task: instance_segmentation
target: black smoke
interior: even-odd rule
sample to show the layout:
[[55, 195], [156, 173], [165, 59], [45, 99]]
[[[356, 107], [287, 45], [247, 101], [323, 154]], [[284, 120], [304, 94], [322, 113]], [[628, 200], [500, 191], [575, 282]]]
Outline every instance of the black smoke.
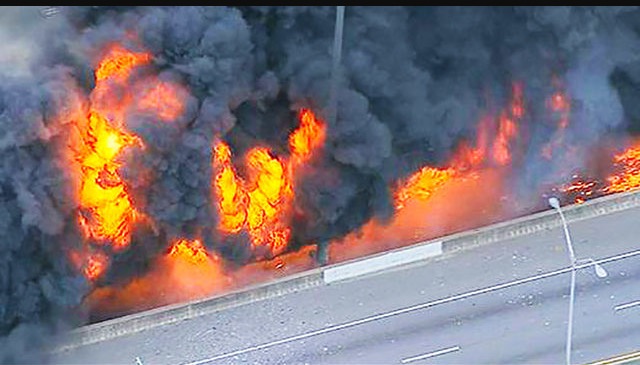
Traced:
[[68, 222], [73, 221], [75, 185], [71, 172], [65, 165], [66, 142], [70, 132], [69, 123], [74, 118], [72, 106], [77, 106], [68, 69], [53, 69], [38, 77], [38, 83], [2, 76], [0, 80], [0, 174], [0, 311], [0, 361], [4, 363], [42, 361], [36, 349], [51, 339], [52, 330], [63, 325], [62, 319], [69, 319], [67, 311], [79, 305], [89, 286], [70, 264], [66, 250], [80, 245], [80, 238]]
[[[240, 264], [252, 259], [246, 237], [220, 237], [216, 232], [217, 219], [211, 196], [212, 147], [216, 140], [227, 140], [237, 157], [259, 143], [286, 157], [288, 134], [297, 126], [296, 111], [306, 106], [326, 120], [330, 88], [335, 7], [73, 7], [44, 22], [56, 22], [55, 31], [30, 33], [27, 71], [17, 72], [15, 59], [0, 59], [0, 296], [0, 360], [21, 361], [30, 341], [59, 327], [62, 315], [76, 307], [91, 287], [66, 259], [67, 248], [81, 245], [75, 218], [77, 188], [68, 145], [75, 137], [71, 122], [94, 86], [92, 73], [102, 49], [115, 42], [150, 52], [154, 59], [142, 72], [184, 86], [184, 112], [173, 121], [158, 123], [154, 117], [137, 110], [129, 110], [124, 125], [143, 140], [145, 148], [128, 148], [121, 158], [124, 163], [121, 173], [138, 209], [153, 221], [153, 226], [137, 230], [130, 250], [117, 254], [103, 284], [119, 283], [147, 270], [151, 261], [174, 238], [204, 237], [207, 245]], [[328, 136], [322, 152], [298, 175], [291, 247], [338, 238], [358, 228], [373, 217], [386, 220], [393, 212], [389, 186], [424, 165], [445, 165], [461, 141], [474, 139], [480, 115], [507, 105], [514, 80], [523, 84], [526, 109], [525, 127], [529, 137], [510, 181], [515, 196], [534, 201], [541, 183], [561, 183], [566, 170], [578, 169], [589, 160], [589, 151], [603, 136], [640, 130], [636, 100], [639, 79], [640, 14], [635, 7], [346, 7], [337, 118], [328, 121]], [[550, 140], [556, 124], [545, 103], [554, 90], [552, 79], [559, 79], [572, 102], [572, 117], [566, 141], [580, 147], [580, 153], [545, 161], [539, 157], [540, 146]]]

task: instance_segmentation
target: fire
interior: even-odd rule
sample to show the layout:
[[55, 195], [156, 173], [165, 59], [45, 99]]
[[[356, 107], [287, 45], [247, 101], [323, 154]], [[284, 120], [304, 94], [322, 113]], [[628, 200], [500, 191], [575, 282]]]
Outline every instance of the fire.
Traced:
[[267, 247], [271, 255], [276, 255], [284, 250], [289, 239], [290, 229], [283, 224], [289, 206], [293, 196], [290, 180], [285, 164], [276, 158], [265, 148], [255, 148], [247, 152], [248, 180], [241, 179], [237, 174], [231, 162], [231, 152], [229, 146], [220, 141], [214, 148], [214, 165], [218, 172], [215, 178], [215, 192], [218, 199], [218, 210], [220, 214], [219, 229], [226, 233], [236, 233], [243, 229], [248, 231], [254, 249], [261, 247]]
[[280, 223], [286, 214], [293, 197], [290, 180], [286, 173], [286, 168], [282, 162], [272, 156], [265, 148], [254, 148], [247, 154], [247, 162], [249, 169], [250, 180], [248, 185], [249, 205], [247, 213], [248, 229], [254, 246], [264, 246], [269, 247], [272, 254], [280, 253], [284, 250], [289, 239], [290, 231], [289, 227], [281, 227]]
[[[81, 165], [82, 179], [79, 198], [82, 211], [78, 218], [86, 237], [97, 241], [108, 242], [118, 251], [129, 245], [131, 226], [136, 220], [139, 214], [135, 209], [117, 170], [122, 164], [116, 159], [124, 147], [140, 142], [137, 138], [118, 127], [122, 121], [112, 122], [101, 111], [92, 108], [89, 113], [86, 128], [81, 132], [83, 148], [77, 154], [77, 159]], [[123, 106], [118, 102], [108, 103], [110, 85], [103, 83], [111, 81], [124, 82], [134, 67], [149, 61], [150, 55], [130, 52], [119, 46], [114, 46], [106, 54], [105, 58], [101, 60], [95, 72], [97, 96], [101, 107], [111, 105], [116, 109]], [[119, 114], [117, 109], [115, 115]]]
[[151, 56], [147, 53], [135, 53], [123, 48], [120, 44], [116, 44], [109, 48], [95, 70], [95, 75], [96, 83], [99, 83], [107, 79], [112, 78], [122, 81], [127, 80], [132, 70], [137, 66], [145, 64], [151, 61]]
[[515, 121], [506, 115], [502, 115], [499, 119], [499, 130], [493, 146], [493, 156], [495, 161], [501, 165], [507, 165], [511, 160], [511, 153], [509, 147], [509, 143], [517, 135], [517, 127]]
[[298, 160], [303, 161], [307, 160], [311, 155], [312, 152], [320, 147], [324, 142], [326, 135], [326, 126], [308, 109], [301, 109], [299, 114], [300, 126], [290, 135], [289, 140], [290, 151]]
[[183, 113], [184, 106], [180, 96], [182, 90], [175, 84], [163, 81], [154, 81], [151, 87], [145, 90], [141, 98], [138, 103], [138, 107], [142, 110], [152, 112], [162, 120], [167, 121], [174, 120]]
[[598, 183], [597, 181], [582, 178], [577, 175], [573, 175], [573, 179], [571, 183], [562, 187], [560, 190], [565, 194], [573, 198], [574, 203], [580, 204], [591, 198], [596, 195], [598, 191], [597, 187]]
[[[151, 273], [146, 279], [153, 280], [153, 274], [167, 277], [164, 291], [186, 299], [192, 299], [209, 295], [229, 285], [229, 280], [224, 271], [222, 260], [215, 254], [208, 251], [200, 239], [191, 240], [183, 239], [176, 239], [172, 244], [167, 254], [159, 260], [159, 265], [156, 273]], [[178, 293], [171, 289], [172, 285], [179, 288]]]
[[170, 248], [168, 255], [174, 258], [179, 259], [194, 265], [199, 265], [204, 264], [210, 259], [209, 255], [200, 240], [193, 240], [179, 239]]
[[[308, 109], [302, 109], [299, 113], [300, 126], [289, 136], [289, 143], [291, 158], [287, 160], [276, 157], [267, 148], [255, 147], [246, 153], [246, 178], [240, 177], [233, 165], [231, 149], [225, 142], [218, 142], [214, 147], [213, 163], [215, 172], [214, 181], [214, 190], [219, 218], [218, 229], [225, 234], [237, 234], [243, 230], [248, 233], [255, 253], [259, 256], [276, 256], [285, 250], [291, 235], [289, 221], [293, 199], [293, 180], [296, 168], [312, 157], [314, 152], [323, 145], [326, 134], [326, 126]], [[266, 249], [267, 253], [261, 253]]]
[[608, 193], [613, 193], [633, 190], [640, 187], [640, 147], [632, 147], [620, 154], [614, 156], [614, 165], [622, 170], [622, 171], [607, 178], [608, 186], [604, 189]]
[[97, 280], [106, 270], [109, 264], [109, 259], [105, 254], [98, 252], [89, 253], [82, 250], [70, 250], [69, 257], [70, 261], [78, 271], [83, 273], [86, 278], [91, 281]]
[[231, 151], [228, 145], [223, 142], [219, 142], [214, 149], [214, 166], [218, 168], [218, 173], [215, 178], [215, 191], [218, 198], [218, 210], [220, 214], [219, 229], [226, 233], [236, 233], [241, 230], [246, 220], [247, 214], [248, 197], [244, 187], [244, 183], [237, 175], [233, 167], [231, 160]]
[[86, 237], [99, 241], [110, 241], [117, 250], [126, 247], [129, 242], [130, 223], [135, 221], [137, 214], [127, 194], [123, 183], [117, 173], [120, 163], [116, 162], [116, 157], [124, 146], [135, 144], [136, 139], [111, 127], [105, 119], [98, 114], [90, 113], [87, 128], [83, 135], [84, 151], [77, 157], [82, 167], [83, 178], [80, 191], [80, 205], [87, 214], [80, 214], [79, 221], [85, 232]]
[[522, 85], [518, 83], [514, 83], [512, 89], [513, 94], [509, 110], [501, 112], [498, 122], [498, 131], [493, 144], [492, 152], [494, 161], [503, 166], [509, 164], [512, 158], [512, 154], [510, 150], [510, 145], [517, 136], [518, 130], [517, 122], [524, 116], [524, 106]]
[[542, 148], [541, 155], [549, 161], [553, 156], [553, 152], [563, 145], [565, 132], [569, 125], [569, 121], [571, 106], [569, 99], [565, 93], [561, 91], [557, 91], [547, 100], [547, 107], [552, 112], [554, 117], [559, 118], [556, 131], [551, 138]]
[[[78, 195], [80, 210], [78, 217], [78, 224], [84, 236], [94, 245], [107, 245], [115, 252], [129, 247], [133, 225], [145, 218], [136, 208], [118, 171], [123, 166], [119, 158], [124, 149], [135, 145], [143, 147], [141, 139], [124, 129], [125, 111], [132, 106], [154, 113], [160, 120], [171, 120], [179, 116], [183, 111], [182, 97], [183, 91], [178, 85], [148, 77], [134, 83], [129, 79], [134, 69], [151, 62], [151, 55], [147, 53], [136, 53], [116, 44], [106, 50], [103, 57], [97, 64], [94, 75], [96, 83], [90, 97], [91, 103], [84, 123], [78, 121], [77, 125], [81, 140], [78, 147], [73, 148], [76, 161], [80, 164], [81, 178]], [[109, 258], [105, 253], [98, 256], [87, 256], [85, 276], [93, 280], [102, 274], [107, 266]], [[143, 90], [134, 94], [130, 90]]]
[[434, 192], [455, 176], [456, 172], [452, 168], [443, 169], [433, 168], [428, 166], [421, 169], [407, 180], [395, 193], [395, 206], [398, 210], [403, 208], [406, 201], [412, 198], [417, 198], [423, 200], [429, 199]]
[[562, 92], [558, 91], [559, 92], [554, 93], [551, 98], [550, 101], [550, 107], [552, 111], [558, 112], [562, 112], [570, 110], [570, 104], [567, 98]]
[[477, 167], [484, 163], [486, 159], [489, 139], [488, 135], [491, 122], [491, 118], [487, 117], [481, 118], [477, 132], [476, 142], [473, 148], [467, 141], [463, 141], [458, 148], [450, 164], [457, 170], [466, 170]]
[[84, 269], [84, 274], [88, 279], [93, 281], [100, 277], [105, 271], [108, 264], [108, 258], [103, 254], [97, 253], [89, 256], [88, 260]]
[[162, 305], [205, 297], [220, 292], [232, 286], [233, 278], [226, 274], [222, 259], [213, 253], [207, 251], [201, 240], [176, 239], [172, 242], [166, 254], [156, 257], [150, 271], [141, 276], [135, 278], [122, 287], [109, 286], [96, 288], [86, 299], [86, 305], [95, 313], [108, 317], [130, 313], [132, 308], [140, 310], [153, 308]]
[[[485, 165], [490, 145], [491, 147], [490, 155], [499, 166], [506, 166], [511, 162], [512, 158], [511, 146], [518, 135], [518, 121], [524, 117], [525, 111], [522, 84], [514, 83], [512, 87], [512, 95], [509, 107], [503, 110], [497, 120], [489, 115], [482, 117], [479, 123], [476, 140], [474, 148], [465, 142], [460, 144], [457, 151], [446, 168], [438, 168], [427, 166], [423, 167], [404, 182], [400, 183], [394, 193], [396, 210], [402, 209], [410, 199], [428, 200], [434, 192], [453, 179], [465, 179], [477, 176], [473, 171], [478, 169]], [[493, 142], [489, 139], [493, 135]]]

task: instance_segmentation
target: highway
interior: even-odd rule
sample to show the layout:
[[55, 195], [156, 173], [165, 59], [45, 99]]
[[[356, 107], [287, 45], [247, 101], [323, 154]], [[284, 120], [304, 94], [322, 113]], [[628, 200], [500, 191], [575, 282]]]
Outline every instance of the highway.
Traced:
[[[569, 263], [561, 228], [518, 238], [477, 247], [466, 251], [440, 256], [429, 261], [352, 280], [313, 288], [284, 296], [239, 307], [52, 355], [51, 362], [63, 364], [239, 364], [416, 364], [439, 363], [462, 364], [564, 364], [569, 292]], [[573, 334], [573, 363], [585, 363], [640, 349], [640, 255], [632, 255], [640, 246], [640, 235], [636, 234], [640, 220], [640, 207], [570, 224], [577, 259], [614, 257], [626, 252], [633, 252], [627, 257], [602, 263], [609, 275], [603, 279], [596, 277], [592, 267], [584, 267], [578, 271]]]

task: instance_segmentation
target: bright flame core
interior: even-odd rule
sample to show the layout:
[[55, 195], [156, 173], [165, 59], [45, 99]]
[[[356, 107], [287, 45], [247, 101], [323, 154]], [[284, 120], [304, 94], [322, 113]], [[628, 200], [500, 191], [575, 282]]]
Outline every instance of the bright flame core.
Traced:
[[289, 136], [289, 143], [291, 158], [286, 160], [275, 157], [267, 148], [255, 147], [247, 152], [245, 161], [247, 168], [245, 178], [240, 177], [233, 165], [231, 148], [221, 140], [214, 147], [213, 163], [215, 172], [214, 181], [214, 192], [219, 218], [218, 229], [224, 234], [236, 234], [244, 230], [249, 234], [254, 252], [261, 257], [274, 256], [285, 251], [291, 235], [289, 223], [294, 195], [293, 190], [293, 182], [296, 168], [312, 158], [315, 151], [323, 145], [326, 134], [326, 126], [308, 109], [302, 109], [299, 114], [300, 126]]
[[605, 192], [611, 193], [622, 192], [637, 189], [640, 185], [640, 147], [632, 147], [620, 154], [614, 156], [614, 165], [618, 166], [623, 170], [618, 174], [616, 174], [607, 178], [609, 184]]
[[[143, 147], [142, 142], [138, 137], [125, 130], [124, 121], [127, 109], [134, 106], [139, 110], [152, 111], [159, 119], [166, 120], [174, 119], [183, 112], [182, 89], [177, 85], [150, 77], [138, 81], [134, 86], [129, 78], [135, 68], [147, 64], [151, 61], [151, 55], [147, 53], [134, 53], [119, 45], [113, 45], [105, 51], [95, 70], [95, 87], [91, 93], [89, 110], [84, 124], [79, 123], [78, 127], [81, 140], [78, 147], [73, 148], [76, 160], [80, 166], [81, 178], [78, 197], [80, 209], [78, 216], [78, 222], [83, 234], [89, 241], [87, 245], [97, 245], [97, 247], [86, 247], [83, 254], [85, 263], [75, 266], [87, 268], [83, 271], [88, 279], [95, 280], [104, 272], [109, 262], [109, 256], [98, 248], [120, 251], [129, 246], [133, 225], [145, 218], [137, 210], [118, 171], [122, 164], [119, 157], [125, 148], [135, 145]], [[140, 95], [133, 93], [129, 90], [144, 90]], [[79, 262], [76, 252], [74, 262]]]

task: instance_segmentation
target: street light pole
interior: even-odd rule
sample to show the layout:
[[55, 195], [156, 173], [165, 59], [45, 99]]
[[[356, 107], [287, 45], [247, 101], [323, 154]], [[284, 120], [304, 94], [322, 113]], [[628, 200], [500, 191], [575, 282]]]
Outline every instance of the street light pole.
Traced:
[[571, 363], [572, 329], [573, 329], [573, 316], [575, 292], [576, 272], [576, 259], [567, 223], [562, 210], [558, 198], [553, 197], [549, 199], [549, 204], [559, 213], [564, 231], [565, 241], [569, 255], [571, 264], [571, 282], [570, 289], [568, 322], [566, 344], [566, 364], [570, 365]]
[[[567, 249], [571, 263], [571, 278], [569, 302], [569, 308], [566, 347], [566, 364], [571, 365], [572, 329], [573, 331], [573, 317], [575, 293], [577, 261], [567, 223], [559, 201], [555, 196], [548, 199], [550, 206], [556, 210], [560, 216], [563, 228]], [[606, 270], [592, 259], [588, 259], [593, 263], [597, 276], [601, 278], [608, 276]]]

